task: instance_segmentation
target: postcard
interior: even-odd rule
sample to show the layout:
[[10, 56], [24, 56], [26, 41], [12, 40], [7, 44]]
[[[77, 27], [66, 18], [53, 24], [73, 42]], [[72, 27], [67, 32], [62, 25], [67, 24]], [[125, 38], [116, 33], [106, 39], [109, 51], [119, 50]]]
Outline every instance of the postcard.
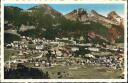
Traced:
[[1, 22], [1, 54], [1, 81], [4, 82], [126, 82], [127, 80], [127, 3], [123, 1], [118, 2], [106, 2], [102, 1], [100, 2], [96, 2], [93, 0], [94, 2], [63, 2], [59, 2], [49, 3], [51, 2], [43, 3], [11, 3], [3, 2], [2, 7], [1, 5], [2, 10], [1, 15], [2, 13]]

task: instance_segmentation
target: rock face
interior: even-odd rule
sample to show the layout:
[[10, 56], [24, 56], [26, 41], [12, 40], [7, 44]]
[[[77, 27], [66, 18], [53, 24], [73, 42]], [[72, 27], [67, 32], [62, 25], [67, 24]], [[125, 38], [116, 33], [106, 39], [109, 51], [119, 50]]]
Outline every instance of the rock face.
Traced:
[[122, 18], [114, 11], [113, 11], [109, 13], [107, 17], [109, 20], [113, 21], [119, 25], [123, 25], [123, 18]]
[[112, 44], [113, 42], [113, 45], [116, 41], [116, 39], [120, 38], [121, 33], [116, 30], [118, 29], [114, 28], [110, 28], [108, 31], [109, 34], [108, 35], [109, 42], [110, 40]]
[[74, 10], [71, 12], [65, 15], [66, 18], [70, 20], [75, 21], [85, 22], [90, 21], [102, 23], [103, 25], [107, 25], [111, 24], [112, 26], [112, 24], [117, 25], [121, 25], [123, 21], [123, 19], [119, 16], [116, 14], [117, 13], [113, 11], [108, 14], [108, 17], [103, 16], [99, 14], [94, 10], [88, 11], [84, 9], [80, 8], [81, 9]]
[[84, 22], [90, 19], [88, 19], [88, 14], [86, 10], [81, 8], [77, 10], [74, 10], [66, 15], [65, 16], [66, 18], [73, 21], [77, 21]]

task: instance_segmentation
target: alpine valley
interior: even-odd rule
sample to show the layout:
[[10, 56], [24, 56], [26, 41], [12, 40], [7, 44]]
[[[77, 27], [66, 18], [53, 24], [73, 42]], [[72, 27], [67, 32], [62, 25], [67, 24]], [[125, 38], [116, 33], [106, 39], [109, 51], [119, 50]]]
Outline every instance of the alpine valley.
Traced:
[[[69, 13], [63, 14], [62, 15], [63, 11], [57, 10], [55, 7], [59, 7], [54, 4], [54, 7], [50, 5], [45, 4], [41, 5], [37, 5], [30, 8], [26, 10], [22, 7], [28, 6], [23, 4], [17, 6], [9, 6], [9, 5], [4, 7], [4, 78], [7, 79], [123, 79], [125, 75], [124, 74], [124, 59], [125, 61], [124, 52], [124, 27], [123, 18], [116, 13], [119, 11], [113, 11], [114, 9], [107, 14], [103, 15], [99, 13], [97, 9], [93, 10], [88, 9], [84, 8], [76, 8], [72, 9]], [[81, 3], [79, 6], [81, 7]], [[18, 7], [23, 6], [20, 8]]]

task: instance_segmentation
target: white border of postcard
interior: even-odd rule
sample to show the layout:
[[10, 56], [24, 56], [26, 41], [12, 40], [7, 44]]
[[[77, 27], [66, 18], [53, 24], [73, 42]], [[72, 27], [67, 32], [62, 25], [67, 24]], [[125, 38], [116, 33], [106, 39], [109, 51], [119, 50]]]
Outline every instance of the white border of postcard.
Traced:
[[[95, 2], [95, 0], [93, 1], [91, 0], [90, 2], [84, 1], [79, 2], [77, 1], [78, 2], [72, 1], [73, 2], [69, 1], [70, 2], [66, 1], [65, 2], [63, 1], [64, 2], [58, 1], [52, 2], [48, 1], [50, 2], [44, 2], [42, 1], [41, 3], [39, 2], [24, 2], [26, 3], [22, 2], [6, 2], [2, 1], [1, 8], [2, 9], [1, 14], [1, 81], [4, 82], [127, 82], [127, 2], [121, 1], [109, 1]], [[125, 57], [125, 62], [124, 60], [125, 68], [125, 72], [124, 79], [4, 79], [4, 4], [98, 4], [100, 3], [103, 4], [120, 4], [120, 3], [124, 4], [125, 10], [125, 14], [124, 12], [125, 16], [124, 20], [125, 22], [125, 40], [124, 44], [126, 45], [124, 45], [125, 51], [124, 49]]]

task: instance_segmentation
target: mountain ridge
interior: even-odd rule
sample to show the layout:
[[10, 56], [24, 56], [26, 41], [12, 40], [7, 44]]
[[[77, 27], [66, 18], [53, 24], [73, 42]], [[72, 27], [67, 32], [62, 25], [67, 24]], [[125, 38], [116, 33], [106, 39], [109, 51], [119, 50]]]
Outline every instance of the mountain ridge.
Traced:
[[[117, 22], [116, 17], [120, 18], [118, 19], [124, 19], [122, 18], [118, 15], [117, 14], [115, 11], [111, 11], [106, 18], [105, 16], [104, 16], [98, 13], [94, 10], [92, 10], [88, 11], [82, 8], [80, 8], [75, 10], [74, 10], [71, 12], [65, 15], [66, 18], [73, 21], [79, 20], [79, 21], [83, 22], [90, 21], [99, 22], [103, 23], [101, 22], [108, 24], [120, 25], [120, 22]], [[109, 19], [113, 17], [113, 18], [115, 20]], [[85, 20], [80, 20], [83, 19]]]
[[[41, 36], [53, 38], [56, 36], [63, 36], [61, 37], [68, 36], [79, 36], [91, 33], [92, 32], [96, 33], [96, 35], [101, 35], [97, 37], [99, 37], [106, 40], [106, 39], [112, 41], [116, 41], [120, 36], [120, 34], [118, 32], [120, 28], [117, 28], [121, 26], [115, 24], [110, 22], [114, 22], [108, 19], [114, 15], [115, 18], [116, 16], [115, 12], [114, 14], [113, 12], [111, 16], [111, 12], [108, 17], [101, 15], [94, 10], [89, 11], [85, 9], [78, 9], [74, 10], [71, 12], [65, 15], [64, 15], [59, 12], [55, 10], [51, 7], [48, 5], [38, 5], [40, 6], [35, 6], [26, 10], [23, 10], [17, 11], [18, 13], [17, 17], [11, 14], [12, 11], [14, 13], [17, 9], [14, 8], [14, 11], [9, 9], [5, 8], [6, 12], [5, 10], [6, 17], [5, 15], [5, 20], [10, 21], [14, 27], [16, 27], [20, 28], [23, 24], [27, 26], [27, 27], [32, 26], [37, 27], [31, 31], [30, 28], [27, 32], [28, 34], [32, 34], [33, 36], [37, 35], [37, 37]], [[19, 29], [16, 30], [22, 35], [28, 35], [23, 32], [20, 32], [18, 31]], [[113, 38], [109, 38], [111, 34], [113, 35]], [[67, 19], [66, 15], [70, 15], [69, 16]], [[10, 18], [7, 16], [11, 16], [11, 19], [7, 19]], [[71, 18], [71, 19], [69, 18], [70, 16]], [[23, 20], [23, 22], [20, 21]], [[121, 32], [123, 31], [121, 30], [120, 30]], [[7, 27], [9, 26], [4, 26]], [[113, 28], [115, 29], [110, 29]], [[18, 19], [15, 19], [16, 18]], [[27, 20], [24, 20], [25, 19]]]

